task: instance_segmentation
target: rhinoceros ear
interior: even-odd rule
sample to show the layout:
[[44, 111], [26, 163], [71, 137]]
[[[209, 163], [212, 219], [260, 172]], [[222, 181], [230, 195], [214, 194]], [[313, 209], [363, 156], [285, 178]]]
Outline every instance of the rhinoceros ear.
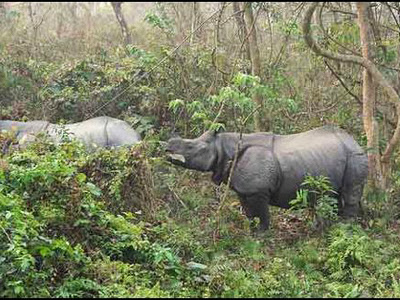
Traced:
[[216, 128], [211, 129], [211, 131], [214, 136], [217, 135], [217, 134], [225, 131], [225, 129], [223, 125], [218, 123], [217, 125], [219, 125], [214, 127]]

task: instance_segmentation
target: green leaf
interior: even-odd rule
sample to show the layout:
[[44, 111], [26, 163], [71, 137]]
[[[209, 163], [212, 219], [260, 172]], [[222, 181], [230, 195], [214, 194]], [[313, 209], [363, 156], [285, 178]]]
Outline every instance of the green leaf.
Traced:
[[14, 287], [14, 293], [17, 295], [24, 293], [24, 288], [22, 286], [18, 285]]
[[188, 262], [187, 265], [189, 269], [194, 269], [203, 270], [207, 268], [207, 266], [206, 265], [194, 262]]
[[12, 214], [10, 211], [6, 211], [5, 217], [7, 220], [11, 218]]
[[91, 193], [96, 196], [101, 196], [101, 193], [102, 195], [101, 189], [100, 189], [92, 183], [88, 182], [87, 184], [86, 182], [86, 186], [88, 187], [90, 193]]
[[211, 130], [215, 130], [217, 131], [221, 129], [225, 130], [225, 125], [222, 123], [212, 123], [209, 128]]
[[180, 99], [175, 99], [177, 100], [173, 100], [169, 102], [169, 109], [173, 111], [175, 113], [177, 112], [178, 108], [183, 107], [184, 107], [185, 103], [184, 101]]
[[39, 252], [42, 257], [44, 257], [48, 256], [49, 253], [51, 253], [51, 249], [49, 247], [43, 246], [41, 248], [40, 246]]
[[83, 173], [78, 173], [76, 176], [77, 181], [81, 183], [83, 183], [86, 179], [86, 175]]

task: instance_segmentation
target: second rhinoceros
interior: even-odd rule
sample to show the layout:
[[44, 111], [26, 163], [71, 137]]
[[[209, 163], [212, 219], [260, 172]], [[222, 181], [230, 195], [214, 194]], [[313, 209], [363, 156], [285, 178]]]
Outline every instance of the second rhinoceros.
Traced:
[[20, 122], [4, 120], [0, 122], [0, 130], [15, 131], [17, 139], [20, 143], [34, 140], [36, 134], [43, 132], [48, 134], [55, 143], [59, 143], [64, 134], [71, 138], [75, 138], [85, 144], [88, 149], [92, 149], [96, 147], [107, 147], [129, 145], [135, 144], [141, 140], [140, 136], [129, 124], [124, 121], [106, 116], [102, 116], [76, 123], [63, 125], [52, 124], [46, 121], [38, 121]]
[[[288, 135], [278, 135], [270, 133], [264, 133], [242, 134], [241, 145], [230, 181], [230, 186], [238, 195], [247, 216], [251, 219], [257, 216], [260, 220], [259, 230], [266, 230], [269, 226], [269, 214], [268, 205], [290, 208], [289, 202], [296, 197], [296, 193], [304, 179], [306, 175], [317, 176], [322, 175], [328, 177], [339, 198], [339, 214], [348, 217], [354, 217], [358, 215], [364, 183], [368, 172], [367, 158], [363, 150], [349, 134], [335, 126], [326, 126], [301, 133]], [[191, 169], [207, 172], [213, 172], [212, 181], [217, 184], [226, 183], [231, 169], [240, 137], [238, 133], [219, 133], [208, 131], [196, 139], [189, 139], [173, 138], [168, 141], [167, 148], [169, 159], [172, 163]]]

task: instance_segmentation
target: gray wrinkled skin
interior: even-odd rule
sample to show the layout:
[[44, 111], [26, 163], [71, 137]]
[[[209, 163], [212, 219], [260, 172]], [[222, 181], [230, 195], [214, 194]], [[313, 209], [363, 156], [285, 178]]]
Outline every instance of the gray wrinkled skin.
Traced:
[[8, 131], [15, 130], [16, 137], [20, 144], [23, 144], [34, 140], [35, 135], [41, 132], [47, 133], [52, 140], [56, 143], [61, 142], [61, 135], [64, 134], [71, 138], [75, 138], [84, 143], [88, 149], [93, 149], [97, 147], [116, 147], [126, 145], [131, 145], [135, 144], [141, 140], [140, 135], [124, 121], [106, 116], [103, 116], [76, 123], [63, 125], [52, 124], [46, 121], [33, 121], [27, 122], [5, 121], [0, 121], [0, 131], [4, 130]]
[[[329, 178], [339, 198], [339, 214], [348, 217], [355, 217], [359, 212], [360, 204], [364, 183], [368, 172], [367, 157], [362, 149], [351, 136], [344, 131], [334, 126], [325, 126], [302, 133], [287, 135], [277, 135], [269, 133], [263, 133], [243, 134], [241, 147], [236, 165], [232, 175], [230, 186], [238, 195], [247, 216], [251, 219], [257, 216], [260, 220], [260, 230], [266, 230], [269, 226], [269, 219], [268, 204], [284, 208], [290, 208], [289, 202], [296, 197], [296, 193], [307, 174], [314, 176], [324, 175]], [[231, 166], [239, 139], [239, 133], [216, 133], [208, 131], [196, 139], [189, 139], [173, 138], [168, 141], [167, 150], [170, 162], [184, 167], [205, 172], [209, 171], [213, 173], [212, 179], [217, 185], [227, 182]]]

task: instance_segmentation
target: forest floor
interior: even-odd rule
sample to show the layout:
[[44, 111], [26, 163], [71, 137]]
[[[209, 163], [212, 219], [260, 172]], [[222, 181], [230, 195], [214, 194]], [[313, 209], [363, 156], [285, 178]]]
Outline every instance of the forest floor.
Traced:
[[241, 211], [238, 199], [230, 190], [222, 208], [219, 201], [226, 188], [213, 186], [208, 174], [187, 170], [171, 165], [142, 145], [132, 150], [104, 150], [89, 155], [76, 143], [66, 143], [56, 147], [45, 143], [36, 143], [26, 149], [2, 155], [0, 172], [0, 223], [2, 231], [0, 253], [1, 297], [39, 297], [43, 296], [66, 297], [355, 297], [400, 297], [400, 264], [399, 221], [384, 212], [375, 213], [354, 222], [338, 222], [319, 231], [314, 229], [305, 215], [294, 211], [271, 207], [271, 229], [263, 235], [251, 235], [249, 222]]

